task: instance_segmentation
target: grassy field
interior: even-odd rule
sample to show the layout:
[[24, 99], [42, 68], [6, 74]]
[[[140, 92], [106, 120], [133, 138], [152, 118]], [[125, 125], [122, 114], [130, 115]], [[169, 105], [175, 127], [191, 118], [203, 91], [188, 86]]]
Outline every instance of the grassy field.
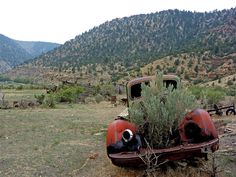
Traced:
[[[123, 110], [124, 106], [120, 105], [113, 107], [109, 102], [102, 102], [99, 104], [69, 104], [59, 105], [54, 109], [39, 108], [17, 109], [0, 110], [0, 176], [7, 177], [25, 177], [32, 176], [51, 177], [84, 176], [88, 177], [92, 176], [96, 176], [100, 177], [105, 176], [120, 177], [125, 176], [130, 177], [143, 176], [145, 170], [139, 169], [136, 170], [120, 168], [112, 165], [106, 155], [105, 138], [107, 125], [114, 120], [115, 116]], [[236, 153], [235, 155], [236, 131], [221, 134], [221, 146], [216, 155], [219, 173], [219, 176], [236, 176]], [[211, 157], [208, 162], [204, 161], [198, 168], [189, 166], [185, 166], [181, 168], [173, 169], [168, 168], [165, 172], [161, 171], [155, 172], [155, 176], [210, 176], [211, 169]], [[216, 121], [222, 123], [223, 126], [230, 125], [236, 130], [236, 116], [226, 117], [215, 118]], [[21, 95], [34, 95], [35, 92], [22, 91]], [[9, 92], [5, 96], [10, 98], [15, 99], [14, 94]]]
[[64, 176], [77, 174], [78, 170], [91, 155], [105, 156], [105, 132], [104, 130], [109, 122], [113, 120], [114, 116], [119, 113], [122, 108], [117, 106], [113, 108], [105, 103], [102, 103], [98, 105], [61, 105], [54, 109], [28, 109], [24, 110], [18, 109], [0, 110], [0, 150], [1, 154], [0, 159], [0, 176]]
[[44, 90], [38, 89], [34, 90], [28, 89], [30, 90], [25, 90], [9, 89], [2, 89], [4, 90], [0, 90], [4, 93], [5, 93], [5, 100], [9, 101], [11, 104], [13, 101], [28, 100], [35, 100], [35, 97], [33, 96], [40, 94], [44, 94], [47, 92]]

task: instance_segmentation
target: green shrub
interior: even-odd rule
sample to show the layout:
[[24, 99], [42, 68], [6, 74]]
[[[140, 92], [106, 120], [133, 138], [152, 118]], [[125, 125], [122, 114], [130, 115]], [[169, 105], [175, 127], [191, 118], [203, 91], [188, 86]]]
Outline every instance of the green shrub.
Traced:
[[56, 104], [56, 102], [53, 94], [49, 94], [45, 99], [43, 103], [44, 105], [50, 108], [55, 108]]
[[169, 67], [168, 69], [167, 67], [167, 72], [170, 73], [176, 73], [176, 68], [174, 67]]
[[191, 58], [188, 63], [188, 68], [191, 68], [193, 64], [193, 62]]
[[202, 82], [204, 80], [200, 79], [197, 79], [193, 81], [193, 84], [196, 85]]
[[207, 103], [210, 104], [218, 104], [220, 100], [224, 99], [225, 95], [225, 91], [220, 90], [222, 89], [209, 88], [207, 89], [204, 91], [203, 90], [203, 94], [207, 100]]
[[13, 80], [13, 81], [17, 83], [30, 84], [34, 83], [33, 82], [32, 79], [28, 78], [20, 77], [18, 77]]
[[180, 63], [180, 60], [178, 59], [177, 58], [174, 62], [174, 63], [177, 67]]
[[117, 82], [118, 81], [120, 77], [118, 76], [116, 75], [118, 74], [112, 74], [111, 77], [111, 81], [113, 82]]
[[110, 96], [115, 94], [115, 87], [114, 86], [110, 84], [105, 84], [107, 85], [101, 85], [100, 88], [99, 93], [103, 96]]
[[0, 100], [0, 109], [9, 109], [10, 107], [10, 105], [8, 100]]
[[34, 97], [35, 97], [37, 102], [40, 104], [42, 104], [44, 102], [45, 96], [44, 94], [37, 94], [39, 95], [34, 95]]
[[198, 86], [193, 86], [189, 88], [188, 88], [192, 94], [197, 98], [195, 99], [199, 99], [203, 96], [202, 95], [203, 88]]
[[100, 86], [101, 85], [97, 85], [93, 87], [93, 95], [95, 95], [99, 94], [101, 89]]
[[56, 98], [58, 102], [75, 102], [78, 98], [80, 94], [81, 93], [85, 90], [81, 87], [77, 86], [72, 86], [74, 87], [64, 87], [60, 88], [60, 89], [56, 94]]
[[236, 88], [235, 87], [231, 87], [226, 90], [226, 95], [229, 96], [236, 96]]
[[95, 97], [96, 104], [97, 103], [99, 103], [104, 100], [104, 98], [101, 94], [97, 94]]
[[229, 86], [233, 85], [233, 81], [232, 80], [228, 80], [227, 83], [228, 87]]
[[0, 74], [0, 82], [3, 82], [10, 81], [12, 80], [8, 77], [4, 75]]
[[20, 85], [16, 87], [16, 90], [22, 90], [23, 89], [23, 85]]
[[164, 147], [169, 147], [173, 145], [170, 137], [177, 136], [176, 132], [178, 131], [178, 126], [187, 112], [193, 109], [194, 105], [196, 105], [195, 97], [189, 92], [183, 89], [173, 89], [173, 87], [166, 88], [163, 83], [162, 75], [158, 75], [155, 81], [151, 81], [150, 86], [142, 84], [142, 91], [141, 93], [142, 97], [142, 101], [135, 102], [130, 106], [129, 110], [130, 120], [138, 126], [138, 130], [144, 137], [149, 143], [151, 147], [159, 148]]
[[[224, 98], [229, 91], [230, 90], [224, 88], [218, 87], [209, 87], [209, 88], [197, 86], [192, 86], [194, 87], [190, 87], [189, 89], [194, 96], [198, 99], [205, 99], [208, 105], [209, 104], [217, 104], [220, 100], [224, 99]], [[233, 91], [231, 91], [233, 95]]]

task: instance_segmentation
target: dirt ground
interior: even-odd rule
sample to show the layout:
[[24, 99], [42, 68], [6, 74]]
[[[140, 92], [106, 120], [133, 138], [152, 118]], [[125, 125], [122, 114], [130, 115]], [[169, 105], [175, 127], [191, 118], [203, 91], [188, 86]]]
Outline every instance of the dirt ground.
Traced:
[[[89, 104], [85, 105], [81, 104], [58, 105], [56, 109], [43, 109], [39, 108], [27, 109], [18, 109], [0, 110], [0, 176], [7, 177], [26, 177], [31, 176], [40, 177], [64, 177], [68, 176], [77, 177], [89, 177], [93, 176], [102, 177], [126, 177], [147, 176], [144, 169], [128, 169], [117, 167], [112, 165], [106, 154], [105, 142], [107, 125], [114, 120], [115, 116], [123, 110], [125, 106], [119, 105], [115, 107], [106, 101], [99, 104]], [[236, 116], [213, 117], [220, 135], [220, 149], [212, 155], [210, 153], [208, 161], [203, 160], [199, 160], [197, 165], [187, 165], [182, 162], [175, 168], [168, 167], [165, 171], [159, 170], [151, 174], [153, 176], [197, 176], [201, 177], [213, 175], [213, 167], [215, 167], [216, 172], [216, 176], [236, 176]], [[212, 168], [212, 159], [216, 159]]]
[[213, 119], [217, 128], [219, 135], [220, 141], [220, 145], [219, 150], [215, 153], [216, 159], [216, 163], [218, 168], [219, 174], [218, 172], [219, 176], [231, 176], [235, 177], [236, 175], [236, 115], [228, 116], [223, 115], [225, 116], [214, 116]]

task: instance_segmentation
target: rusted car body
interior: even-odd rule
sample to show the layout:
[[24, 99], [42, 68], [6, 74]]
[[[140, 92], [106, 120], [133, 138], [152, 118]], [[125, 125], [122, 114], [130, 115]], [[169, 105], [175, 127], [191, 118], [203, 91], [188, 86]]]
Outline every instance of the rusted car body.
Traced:
[[[137, 131], [136, 125], [132, 124], [129, 120], [128, 109], [127, 109], [119, 115], [108, 127], [107, 135], [106, 139], [107, 155], [111, 160], [114, 165], [126, 167], [137, 167], [145, 165], [144, 159], [146, 155], [158, 157], [158, 161], [162, 162], [166, 160], [172, 161], [194, 157], [206, 157], [208, 152], [213, 152], [217, 150], [219, 145], [219, 140], [217, 132], [210, 116], [207, 111], [201, 109], [197, 109], [192, 111], [185, 116], [179, 126], [180, 143], [176, 146], [167, 148], [159, 149], [152, 149], [149, 147], [143, 147], [143, 139], [136, 133]], [[143, 83], [147, 84], [155, 78], [150, 76], [148, 77], [144, 77], [132, 80], [127, 83], [127, 90], [128, 107], [135, 101], [141, 100], [141, 84]], [[171, 75], [163, 75], [163, 81], [167, 86], [171, 84], [176, 88], [180, 87], [180, 82], [177, 76]]]

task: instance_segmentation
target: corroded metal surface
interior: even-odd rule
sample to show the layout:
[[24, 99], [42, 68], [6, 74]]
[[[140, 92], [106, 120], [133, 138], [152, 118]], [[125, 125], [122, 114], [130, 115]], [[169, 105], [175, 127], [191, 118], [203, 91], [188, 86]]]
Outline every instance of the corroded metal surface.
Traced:
[[108, 156], [111, 160], [114, 165], [126, 167], [137, 167], [145, 165], [143, 161], [140, 157], [146, 158], [145, 157], [146, 154], [150, 155], [149, 156], [153, 155], [157, 156], [159, 161], [161, 162], [165, 160], [167, 160], [171, 161], [184, 159], [192, 157], [204, 157], [207, 153], [212, 152], [213, 152], [218, 149], [219, 144], [219, 140], [220, 139], [216, 138], [210, 141], [196, 144], [190, 144], [180, 145], [175, 147], [162, 149], [140, 149], [140, 151], [136, 152], [124, 152], [113, 154], [109, 154]]
[[[194, 157], [206, 157], [207, 153], [216, 151], [219, 147], [219, 141], [218, 134], [208, 112], [202, 109], [197, 109], [192, 111], [185, 116], [179, 126], [179, 130], [178, 132], [180, 139], [179, 143], [175, 146], [166, 148], [158, 149], [148, 147], [147, 149], [142, 146], [141, 139], [142, 139], [141, 135], [136, 134], [136, 126], [128, 121], [128, 107], [124, 112], [117, 117], [116, 120], [111, 123], [108, 128], [106, 143], [107, 149], [107, 155], [111, 160], [114, 165], [126, 167], [138, 167], [146, 164], [143, 160], [147, 155], [150, 157], [155, 156], [157, 161], [162, 162], [166, 160], [172, 161]], [[139, 84], [138, 90], [140, 93], [140, 84], [149, 82], [156, 78], [153, 76], [149, 76], [132, 80], [127, 83], [127, 94], [128, 104], [132, 104], [132, 102], [140, 100], [141, 96], [137, 94], [140, 97], [131, 98], [131, 88], [137, 84]], [[176, 84], [176, 88], [180, 88], [179, 78], [174, 75], [163, 75], [163, 81], [170, 81], [170, 84], [174, 83]], [[123, 132], [130, 132], [135, 137], [128, 143], [122, 139]]]

